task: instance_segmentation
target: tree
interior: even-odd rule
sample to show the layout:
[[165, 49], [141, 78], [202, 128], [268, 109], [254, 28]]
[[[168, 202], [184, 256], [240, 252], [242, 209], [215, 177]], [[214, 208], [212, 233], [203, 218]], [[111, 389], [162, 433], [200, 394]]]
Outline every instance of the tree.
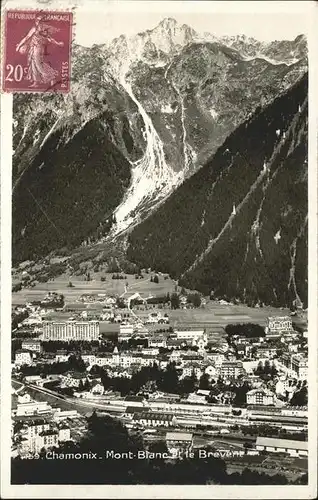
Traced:
[[197, 308], [200, 307], [201, 303], [201, 297], [199, 293], [193, 293], [188, 295], [188, 302], [192, 304], [193, 306]]
[[86, 367], [85, 363], [81, 357], [82, 356], [77, 356], [73, 354], [71, 355], [70, 355], [67, 362], [68, 368], [68, 370], [76, 371], [81, 373], [86, 371]]
[[75, 286], [73, 284], [70, 280], [67, 286], [68, 287], [70, 288], [73, 287]]
[[79, 392], [82, 392], [84, 389], [84, 384], [82, 380], [83, 379], [80, 379], [78, 389]]
[[209, 378], [208, 374], [205, 373], [204, 372], [200, 378], [199, 384], [199, 388], [205, 390], [209, 389], [210, 384], [209, 379]]
[[163, 391], [166, 392], [174, 393], [178, 391], [178, 374], [175, 365], [175, 363], [169, 363], [167, 366], [166, 370], [162, 373], [162, 375], [158, 381], [158, 389]]
[[259, 375], [263, 373], [263, 365], [262, 361], [259, 361], [259, 362], [255, 371], [255, 374], [258, 375]]
[[155, 275], [153, 281], [154, 283], [158, 284], [159, 283], [159, 279], [158, 275]]
[[180, 302], [179, 295], [176, 293], [172, 293], [171, 298], [171, 309], [179, 309], [180, 307]]
[[119, 308], [124, 309], [126, 307], [125, 302], [122, 298], [118, 297], [116, 300], [116, 306]]
[[290, 405], [293, 406], [307, 406], [308, 404], [308, 391], [306, 386], [303, 386], [299, 391], [295, 391], [290, 401]]
[[168, 454], [168, 451], [167, 446], [165, 441], [154, 441], [149, 444], [149, 452], [154, 453], [160, 453], [162, 457], [163, 455], [164, 454]]
[[270, 368], [270, 374], [273, 379], [277, 374], [278, 372], [276, 368], [274, 363], [273, 362]]
[[190, 377], [185, 377], [180, 381], [179, 386], [179, 390], [181, 394], [189, 394], [193, 392], [196, 386], [197, 382], [196, 375], [195, 377], [194, 371], [193, 371]]
[[233, 389], [235, 393], [235, 397], [233, 403], [233, 404], [238, 406], [245, 405], [246, 403], [246, 396], [247, 392], [251, 389], [251, 386], [246, 382], [244, 382], [244, 384], [242, 386], [233, 388]]

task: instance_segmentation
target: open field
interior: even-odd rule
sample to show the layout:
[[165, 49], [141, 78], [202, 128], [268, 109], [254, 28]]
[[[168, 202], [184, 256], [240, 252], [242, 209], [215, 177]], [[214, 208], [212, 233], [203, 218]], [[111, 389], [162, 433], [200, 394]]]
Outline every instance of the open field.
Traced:
[[[65, 296], [65, 301], [66, 305], [74, 303], [79, 296], [86, 293], [104, 293], [110, 295], [122, 295], [125, 291], [125, 285], [128, 281], [128, 286], [127, 291], [130, 293], [140, 293], [141, 296], [146, 298], [150, 295], [163, 295], [175, 291], [176, 282], [169, 278], [165, 280], [163, 277], [159, 276], [159, 283], [157, 284], [150, 281], [151, 275], [146, 273], [143, 279], [135, 279], [135, 275], [125, 275], [128, 279], [112, 279], [112, 274], [105, 274], [106, 280], [105, 282], [95, 280], [85, 281], [76, 277], [68, 277], [62, 276], [46, 283], [37, 283], [34, 288], [28, 288], [12, 294], [12, 305], [23, 304], [27, 301], [39, 300], [49, 291], [61, 293]], [[71, 282], [75, 286], [71, 287], [66, 286]]]
[[[86, 310], [100, 312], [103, 307], [103, 303], [92, 303], [86, 304], [76, 301], [84, 293], [115, 295], [121, 295], [125, 293], [125, 284], [128, 283], [127, 293], [139, 292], [142, 297], [156, 296], [174, 292], [176, 288], [176, 282], [169, 278], [165, 280], [163, 276], [159, 276], [159, 284], [150, 281], [151, 274], [145, 274], [143, 279], [135, 279], [135, 275], [127, 275], [127, 279], [119, 280], [112, 279], [112, 274], [107, 274], [104, 282], [94, 280], [90, 281], [63, 276], [47, 283], [39, 283], [33, 288], [21, 290], [12, 294], [12, 302], [13, 306], [30, 301], [42, 299], [49, 290], [64, 294], [66, 307], [80, 312]], [[276, 308], [268, 306], [261, 308], [253, 308], [242, 305], [222, 305], [217, 301], [208, 300], [206, 306], [196, 309], [186, 309], [171, 310], [167, 308], [162, 309], [134, 310], [135, 314], [143, 320], [147, 318], [150, 311], [159, 311], [168, 313], [170, 320], [170, 326], [181, 328], [185, 327], [208, 328], [213, 331], [221, 333], [224, 326], [231, 323], [244, 323], [251, 322], [265, 326], [268, 316], [276, 316], [289, 315], [289, 310]], [[293, 317], [295, 323], [305, 322], [306, 318]], [[69, 280], [73, 283], [74, 287], [68, 287]], [[67, 313], [60, 312], [64, 319]], [[164, 325], [155, 325], [157, 329]]]
[[[278, 309], [271, 307], [255, 308], [251, 308], [244, 305], [222, 305], [215, 301], [208, 301], [205, 306], [197, 309], [180, 309], [176, 310], [162, 309], [161, 312], [167, 312], [170, 319], [170, 326], [182, 328], [183, 327], [210, 328], [213, 330], [218, 331], [228, 324], [233, 323], [256, 323], [265, 326], [269, 316], [276, 316], [289, 315], [289, 311]], [[141, 319], [145, 319], [148, 315], [149, 311], [134, 311]], [[160, 309], [153, 309], [153, 311], [160, 311]]]

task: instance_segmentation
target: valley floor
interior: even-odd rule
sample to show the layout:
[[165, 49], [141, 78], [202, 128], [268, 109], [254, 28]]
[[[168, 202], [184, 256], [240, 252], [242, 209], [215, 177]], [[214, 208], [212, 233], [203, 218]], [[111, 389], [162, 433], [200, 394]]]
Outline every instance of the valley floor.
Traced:
[[[150, 281], [150, 274], [145, 274], [143, 279], [135, 279], [135, 275], [125, 275], [127, 279], [112, 279], [112, 274], [105, 274], [106, 281], [95, 279], [88, 281], [70, 276], [62, 276], [46, 283], [38, 283], [32, 288], [26, 288], [12, 294], [12, 306], [24, 304], [28, 301], [42, 300], [44, 293], [50, 291], [63, 294], [65, 298], [65, 306], [78, 312], [85, 310], [100, 311], [103, 307], [103, 303], [93, 303], [87, 304], [77, 301], [79, 296], [86, 293], [91, 294], [123, 295], [125, 291], [125, 284], [128, 283], [127, 290], [129, 294], [138, 293], [144, 298], [151, 296], [157, 296], [172, 293], [177, 289], [179, 293], [181, 288], [177, 286], [176, 281], [169, 278], [159, 277], [159, 284]], [[206, 304], [199, 309], [185, 309], [169, 310], [170, 325], [174, 327], [191, 326], [195, 327], [210, 328], [216, 332], [221, 332], [228, 323], [255, 323], [265, 326], [268, 316], [281, 316], [291, 314], [288, 309], [266, 306], [262, 308], [252, 308], [243, 304], [237, 305], [225, 305], [216, 300], [207, 299]], [[148, 316], [149, 310], [135, 310], [135, 312], [142, 320]], [[293, 320], [296, 324], [306, 323], [307, 317], [295, 316]], [[115, 333], [118, 325], [112, 325]], [[70, 281], [74, 287], [68, 287]], [[306, 312], [301, 314], [306, 316]]]

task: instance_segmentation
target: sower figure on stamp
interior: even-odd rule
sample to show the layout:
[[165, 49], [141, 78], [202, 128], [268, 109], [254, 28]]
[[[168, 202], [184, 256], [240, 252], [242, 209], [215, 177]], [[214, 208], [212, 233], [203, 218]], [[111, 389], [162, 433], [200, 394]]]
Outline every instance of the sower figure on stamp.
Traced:
[[30, 87], [37, 87], [42, 84], [50, 84], [53, 88], [59, 73], [48, 63], [44, 61], [45, 50], [48, 42], [60, 46], [64, 46], [64, 41], [57, 41], [50, 35], [60, 30], [59, 29], [42, 22], [42, 16], [40, 15], [35, 18], [35, 26], [32, 27], [28, 33], [16, 46], [16, 51], [24, 54], [27, 53], [28, 63], [28, 70], [27, 79], [32, 82]]

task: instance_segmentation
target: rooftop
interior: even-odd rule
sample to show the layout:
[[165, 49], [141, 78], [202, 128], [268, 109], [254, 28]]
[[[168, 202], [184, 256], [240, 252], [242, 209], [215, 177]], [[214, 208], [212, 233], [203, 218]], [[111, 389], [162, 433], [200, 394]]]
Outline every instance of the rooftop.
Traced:
[[173, 419], [173, 415], [161, 412], [139, 412], [134, 414], [134, 419], [137, 420], [147, 419], [148, 420], [166, 420], [170, 421]]
[[80, 379], [87, 378], [87, 375], [85, 373], [77, 372], [68, 372], [67, 371], [66, 376], [71, 377], [75, 379]]
[[142, 402], [144, 398], [140, 396], [136, 396], [130, 395], [132, 396], [127, 396], [125, 397], [125, 401], [138, 402]]
[[58, 433], [57, 431], [50, 429], [51, 430], [44, 431], [40, 433], [40, 436], [46, 436], [53, 435], [57, 435]]
[[166, 435], [166, 441], [192, 441], [193, 435], [192, 433], [176, 432], [167, 432]]
[[144, 412], [144, 408], [142, 407], [128, 406], [125, 412], [125, 413], [132, 414], [143, 412]]
[[266, 395], [273, 395], [273, 393], [269, 390], [265, 388], [259, 387], [261, 388], [256, 388], [251, 390], [247, 392], [248, 395], [252, 395], [260, 392]]
[[308, 450], [308, 443], [309, 442], [284, 439], [271, 438], [267, 437], [257, 437], [256, 444], [257, 445], [264, 446], [268, 446], [280, 448], [285, 448], [299, 450]]

